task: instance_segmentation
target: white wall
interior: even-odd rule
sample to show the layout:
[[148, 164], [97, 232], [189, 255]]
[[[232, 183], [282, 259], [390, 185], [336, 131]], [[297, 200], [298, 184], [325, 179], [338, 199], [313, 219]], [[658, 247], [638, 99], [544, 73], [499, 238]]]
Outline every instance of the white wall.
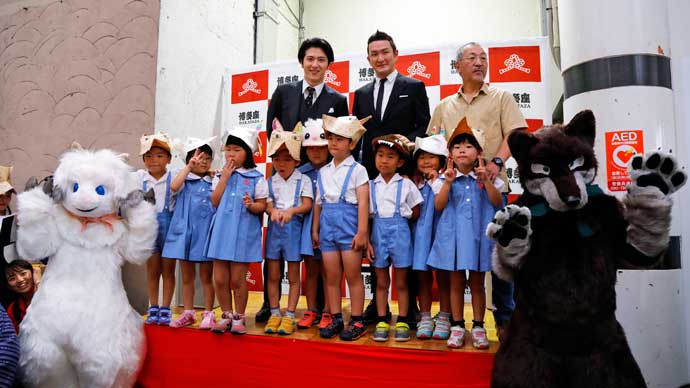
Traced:
[[[306, 37], [320, 36], [328, 40], [332, 45], [337, 56], [344, 53], [360, 53], [366, 57], [366, 43], [369, 36], [378, 29], [389, 33], [394, 39], [398, 48], [435, 45], [441, 43], [454, 43], [458, 45], [470, 41], [505, 40], [546, 35], [541, 26], [541, 0], [495, 0], [482, 2], [462, 0], [351, 0], [347, 1], [333, 0], [304, 0], [305, 5], [304, 20]], [[560, 73], [551, 59], [551, 111], [562, 93], [562, 85]]]
[[161, 0], [156, 93], [155, 131], [165, 130], [174, 137], [183, 138], [188, 135], [206, 137], [215, 134], [220, 125], [220, 100], [223, 74], [226, 67], [239, 67], [252, 65], [253, 59], [254, 0]]
[[272, 62], [280, 60], [293, 60], [297, 61], [297, 52], [299, 47], [298, 40], [298, 21], [295, 17], [299, 17], [299, 0], [258, 0], [258, 10], [265, 12], [265, 15], [259, 16], [258, 22], [257, 63]]

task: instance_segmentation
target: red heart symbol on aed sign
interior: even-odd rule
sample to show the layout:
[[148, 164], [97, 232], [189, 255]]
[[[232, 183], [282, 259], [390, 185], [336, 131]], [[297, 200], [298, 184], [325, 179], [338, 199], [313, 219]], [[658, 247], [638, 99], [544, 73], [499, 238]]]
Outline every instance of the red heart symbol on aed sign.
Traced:
[[628, 161], [636, 154], [633, 150], [629, 149], [625, 150], [618, 151], [616, 155], [618, 159], [627, 165]]

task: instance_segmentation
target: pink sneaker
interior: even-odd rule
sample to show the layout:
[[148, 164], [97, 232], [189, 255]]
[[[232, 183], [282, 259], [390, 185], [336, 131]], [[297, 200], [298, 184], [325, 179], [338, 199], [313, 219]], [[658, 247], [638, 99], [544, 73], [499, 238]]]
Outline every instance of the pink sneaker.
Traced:
[[196, 322], [195, 315], [195, 310], [185, 310], [180, 317], [176, 320], [170, 323], [170, 327], [175, 328], [180, 328], [192, 325]]
[[246, 327], [246, 323], [245, 318], [243, 314], [236, 314], [233, 316], [231, 328], [230, 330], [232, 334], [244, 334], [247, 332]]
[[219, 333], [221, 334], [225, 332], [230, 326], [232, 322], [232, 312], [228, 311], [222, 313], [221, 318], [221, 319], [216, 322], [212, 327], [211, 331], [215, 333]]
[[202, 318], [201, 322], [199, 326], [199, 329], [204, 330], [210, 330], [213, 326], [215, 323], [215, 314], [211, 311], [207, 310], [202, 313]]

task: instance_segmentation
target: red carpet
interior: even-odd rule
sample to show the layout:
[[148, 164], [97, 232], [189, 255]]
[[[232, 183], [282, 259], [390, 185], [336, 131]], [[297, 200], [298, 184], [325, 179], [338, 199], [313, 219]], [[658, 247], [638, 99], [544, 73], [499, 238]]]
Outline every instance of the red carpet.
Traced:
[[218, 335], [193, 329], [172, 330], [167, 328], [146, 325], [148, 352], [138, 383], [143, 387], [264, 387], [342, 387], [353, 388], [374, 386], [378, 388], [391, 387], [397, 388], [414, 387], [488, 387], [493, 363], [493, 354], [474, 352], [415, 350], [373, 346], [344, 344], [336, 340], [329, 342], [290, 339], [281, 337], [248, 335], [240, 336], [230, 334]]

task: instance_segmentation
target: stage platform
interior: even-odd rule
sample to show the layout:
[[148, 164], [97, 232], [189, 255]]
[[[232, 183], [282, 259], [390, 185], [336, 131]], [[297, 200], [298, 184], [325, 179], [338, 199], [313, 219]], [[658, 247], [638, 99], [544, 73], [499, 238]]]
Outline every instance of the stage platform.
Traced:
[[[250, 293], [247, 335], [217, 334], [199, 330], [195, 327], [180, 329], [146, 325], [147, 356], [138, 380], [139, 387], [214, 387], [237, 386], [266, 387], [299, 387], [324, 385], [328, 387], [442, 387], [488, 387], [494, 355], [497, 346], [491, 313], [487, 312], [487, 327], [491, 344], [490, 349], [479, 351], [467, 343], [463, 349], [452, 350], [447, 348], [445, 341], [412, 339], [408, 342], [376, 342], [371, 339], [374, 327], [370, 327], [368, 335], [354, 342], [320, 338], [317, 329], [299, 330], [288, 336], [268, 335], [263, 333], [263, 324], [255, 325], [253, 314], [261, 305], [261, 293]], [[306, 308], [302, 297], [297, 313], [298, 318]], [[349, 307], [344, 299], [344, 314], [349, 316]], [[393, 302], [391, 308], [395, 316], [397, 305]], [[471, 311], [466, 308], [466, 319], [471, 317]], [[438, 311], [435, 305], [431, 312]]]

